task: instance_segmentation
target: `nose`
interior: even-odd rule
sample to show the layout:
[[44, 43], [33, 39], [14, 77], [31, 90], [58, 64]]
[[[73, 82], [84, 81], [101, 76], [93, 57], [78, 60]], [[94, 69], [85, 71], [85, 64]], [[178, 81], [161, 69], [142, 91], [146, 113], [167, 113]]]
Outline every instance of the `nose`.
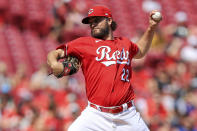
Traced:
[[95, 21], [94, 23], [93, 21], [90, 25], [91, 28], [94, 28], [96, 25]]

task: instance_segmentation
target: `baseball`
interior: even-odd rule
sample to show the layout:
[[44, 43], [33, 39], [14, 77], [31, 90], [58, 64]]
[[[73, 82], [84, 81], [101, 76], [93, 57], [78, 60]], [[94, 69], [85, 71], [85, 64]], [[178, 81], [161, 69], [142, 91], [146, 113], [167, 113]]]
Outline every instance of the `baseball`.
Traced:
[[152, 16], [153, 20], [159, 21], [160, 20], [162, 16], [160, 12], [155, 12]]

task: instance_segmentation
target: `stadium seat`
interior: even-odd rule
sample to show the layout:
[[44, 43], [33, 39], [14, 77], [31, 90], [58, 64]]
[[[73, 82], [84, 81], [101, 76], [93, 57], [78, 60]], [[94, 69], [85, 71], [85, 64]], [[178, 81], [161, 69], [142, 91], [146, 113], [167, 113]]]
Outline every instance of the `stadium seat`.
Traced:
[[50, 52], [48, 51], [54, 50], [57, 46], [58, 45], [57, 42], [55, 42], [52, 38], [48, 37], [47, 38], [46, 37], [44, 41], [43, 39], [43, 46], [46, 53]]
[[39, 37], [33, 32], [28, 30], [23, 33], [23, 37], [25, 42], [25, 44], [27, 48], [27, 50], [30, 56], [30, 60], [31, 59], [33, 64], [33, 68], [37, 70], [42, 64], [46, 63], [46, 54], [44, 50], [43, 44]]
[[26, 65], [26, 67], [28, 71], [28, 75], [29, 75], [33, 72], [32, 67], [31, 59], [29, 58], [28, 53], [26, 49], [24, 44], [23, 37], [22, 37], [20, 32], [16, 27], [12, 26], [7, 26], [4, 31], [5, 32], [6, 40], [7, 38], [8, 48], [10, 49], [9, 53], [11, 54], [14, 64], [14, 65], [16, 69], [18, 65], [22, 64]]
[[0, 11], [8, 9], [9, 4], [7, 0], [0, 0]]
[[11, 56], [10, 51], [8, 47], [8, 46], [4, 33], [4, 29], [5, 31], [4, 27], [1, 27], [0, 30], [0, 42], [1, 40], [0, 47], [0, 53], [1, 51], [0, 56], [0, 62], [4, 62], [7, 66], [9, 73], [14, 73], [15, 67], [13, 66], [14, 64], [12, 60], [13, 60]]

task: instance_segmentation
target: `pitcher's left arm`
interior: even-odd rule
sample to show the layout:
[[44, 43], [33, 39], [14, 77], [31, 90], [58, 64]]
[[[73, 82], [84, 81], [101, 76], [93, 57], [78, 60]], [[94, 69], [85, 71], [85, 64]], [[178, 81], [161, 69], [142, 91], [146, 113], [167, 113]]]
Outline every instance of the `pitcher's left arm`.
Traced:
[[149, 25], [145, 32], [138, 42], [136, 43], [139, 49], [137, 54], [133, 57], [136, 59], [139, 59], [145, 56], [148, 51], [150, 48], [154, 34], [155, 31], [157, 27], [162, 19], [162, 17], [159, 18], [161, 19], [154, 19], [152, 16], [158, 11], [153, 11], [150, 13], [149, 20]]

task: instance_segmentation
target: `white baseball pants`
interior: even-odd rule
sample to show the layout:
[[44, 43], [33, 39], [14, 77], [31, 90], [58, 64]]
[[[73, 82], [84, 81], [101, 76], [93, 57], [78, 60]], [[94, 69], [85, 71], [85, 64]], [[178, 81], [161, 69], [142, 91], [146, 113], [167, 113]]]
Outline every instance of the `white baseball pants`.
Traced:
[[68, 130], [69, 131], [149, 131], [148, 127], [147, 126], [143, 120], [140, 115], [136, 110], [135, 106], [130, 107], [129, 109], [123, 112], [116, 114], [107, 113], [99, 111], [93, 108], [94, 107], [87, 106], [86, 108], [81, 114], [71, 125]]

